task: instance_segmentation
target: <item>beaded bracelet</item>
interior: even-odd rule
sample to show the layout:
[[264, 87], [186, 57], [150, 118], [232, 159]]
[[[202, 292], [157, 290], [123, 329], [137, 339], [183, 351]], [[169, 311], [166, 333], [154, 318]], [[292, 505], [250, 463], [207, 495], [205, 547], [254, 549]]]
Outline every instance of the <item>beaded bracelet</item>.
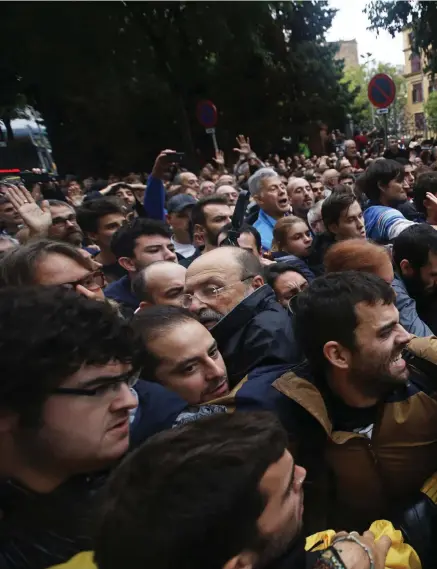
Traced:
[[351, 534], [347, 534], [349, 535], [342, 537], [335, 540], [334, 544], [336, 544], [345, 541], [351, 541], [355, 543], [361, 547], [364, 550], [367, 555], [369, 559], [370, 564], [370, 568], [368, 569], [375, 569], [374, 559], [373, 554], [369, 547], [362, 543], [358, 538]]
[[331, 546], [331, 547], [323, 551], [314, 564], [313, 569], [347, 569], [344, 563], [336, 549]]

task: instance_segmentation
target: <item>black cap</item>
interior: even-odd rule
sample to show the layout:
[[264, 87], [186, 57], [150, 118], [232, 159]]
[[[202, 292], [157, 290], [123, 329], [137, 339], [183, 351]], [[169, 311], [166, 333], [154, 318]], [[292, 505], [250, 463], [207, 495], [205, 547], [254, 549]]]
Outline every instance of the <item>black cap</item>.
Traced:
[[167, 211], [169, 214], [174, 213], [180, 213], [184, 209], [190, 206], [194, 206], [198, 201], [192, 196], [187, 194], [180, 194], [173, 197], [168, 201], [167, 206]]

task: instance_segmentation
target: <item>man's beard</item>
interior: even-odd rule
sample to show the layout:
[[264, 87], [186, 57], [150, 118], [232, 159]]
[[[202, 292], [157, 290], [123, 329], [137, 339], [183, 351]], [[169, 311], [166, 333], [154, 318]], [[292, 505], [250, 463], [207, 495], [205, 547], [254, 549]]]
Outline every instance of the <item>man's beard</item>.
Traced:
[[206, 227], [205, 230], [205, 241], [207, 241], [210, 245], [214, 247], [218, 247], [218, 237], [220, 233], [219, 232], [217, 233], [212, 231]]
[[[393, 376], [390, 371], [390, 365], [394, 357], [399, 354], [400, 346], [382, 361], [375, 364], [371, 364], [371, 357], [361, 357], [359, 362], [353, 362], [348, 379], [365, 397], [381, 397], [386, 395], [405, 383], [408, 377], [407, 371], [404, 378]], [[366, 366], [362, 365], [362, 361], [366, 361]]]
[[[260, 536], [259, 540], [254, 549], [258, 553], [258, 557], [254, 565], [255, 569], [262, 569], [277, 560], [286, 553], [288, 558], [295, 559], [305, 554], [305, 539], [302, 532], [302, 521], [293, 531], [293, 535], [290, 535], [290, 531], [284, 531], [280, 534], [270, 538]], [[301, 566], [299, 563], [295, 565]]]
[[65, 237], [63, 241], [75, 246], [79, 246], [82, 244], [83, 236], [82, 232], [78, 230], [73, 230], [65, 235]]
[[402, 276], [402, 280], [404, 281], [409, 296], [413, 298], [418, 303], [429, 300], [433, 297], [437, 296], [437, 287], [427, 288], [425, 287], [419, 273], [416, 270], [412, 276]]

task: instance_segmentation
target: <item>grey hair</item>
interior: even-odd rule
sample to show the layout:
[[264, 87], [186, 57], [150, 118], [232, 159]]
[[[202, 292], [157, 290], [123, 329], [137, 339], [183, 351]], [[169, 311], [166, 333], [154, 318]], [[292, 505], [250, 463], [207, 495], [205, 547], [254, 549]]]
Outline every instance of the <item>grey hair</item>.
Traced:
[[278, 177], [277, 173], [274, 169], [270, 168], [260, 168], [249, 178], [248, 183], [249, 191], [252, 197], [258, 195], [261, 191], [261, 186], [262, 180], [267, 178]]
[[307, 216], [308, 223], [311, 229], [313, 230], [313, 229], [312, 225], [316, 218], [321, 216], [322, 206], [324, 202], [324, 200], [319, 200], [314, 206], [309, 209]]

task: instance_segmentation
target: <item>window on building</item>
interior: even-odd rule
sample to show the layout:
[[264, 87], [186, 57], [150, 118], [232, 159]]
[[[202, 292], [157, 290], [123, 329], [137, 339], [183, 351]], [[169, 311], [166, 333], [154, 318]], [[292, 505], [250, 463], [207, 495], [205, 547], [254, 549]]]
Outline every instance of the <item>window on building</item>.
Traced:
[[425, 117], [423, 112], [419, 113], [415, 113], [414, 117], [415, 121], [415, 128], [420, 131], [424, 130], [425, 124]]
[[414, 73], [420, 72], [422, 67], [421, 62], [421, 58], [419, 54], [412, 54], [411, 59], [411, 72]]
[[423, 91], [422, 84], [421, 82], [419, 83], [414, 83], [412, 86], [412, 99], [413, 103], [419, 103], [423, 102]]

